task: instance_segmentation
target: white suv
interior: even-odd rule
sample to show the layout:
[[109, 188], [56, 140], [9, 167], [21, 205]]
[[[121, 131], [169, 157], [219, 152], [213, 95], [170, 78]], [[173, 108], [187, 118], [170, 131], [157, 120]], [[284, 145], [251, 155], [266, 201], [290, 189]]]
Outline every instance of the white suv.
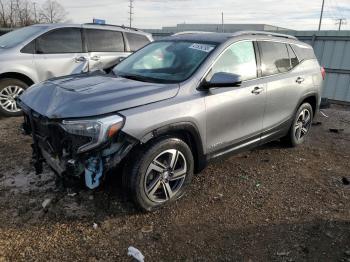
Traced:
[[81, 25], [59, 24], [40, 24], [19, 29], [4, 35], [0, 37], [0, 114], [4, 116], [16, 116], [21, 114], [20, 109], [16, 106], [15, 98], [25, 90], [30, 85], [55, 77], [103, 69], [107, 70], [111, 68], [119, 62], [121, 58], [125, 57], [152, 41], [152, 37], [148, 34], [135, 29], [109, 25], [85, 24]]

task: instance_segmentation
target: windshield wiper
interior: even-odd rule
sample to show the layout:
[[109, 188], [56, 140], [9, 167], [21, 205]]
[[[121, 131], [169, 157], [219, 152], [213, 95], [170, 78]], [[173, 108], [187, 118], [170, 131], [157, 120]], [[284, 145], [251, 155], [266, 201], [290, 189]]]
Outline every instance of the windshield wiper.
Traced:
[[176, 83], [178, 82], [174, 81], [163, 79], [156, 78], [143, 76], [141, 75], [127, 74], [123, 74], [117, 73], [113, 71], [113, 74], [119, 77], [130, 79], [143, 82], [156, 83]]
[[128, 74], [119, 74], [121, 75], [117, 75], [120, 77], [129, 79], [143, 82], [152, 82], [152, 79], [150, 78], [138, 75]]

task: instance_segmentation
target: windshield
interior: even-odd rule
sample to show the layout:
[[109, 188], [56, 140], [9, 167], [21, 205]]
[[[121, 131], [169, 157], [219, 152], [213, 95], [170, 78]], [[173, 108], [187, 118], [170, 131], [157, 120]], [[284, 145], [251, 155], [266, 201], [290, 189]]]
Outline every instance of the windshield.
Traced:
[[21, 43], [31, 37], [35, 35], [39, 32], [43, 30], [44, 27], [36, 26], [31, 26], [29, 27], [21, 28], [0, 36], [0, 48], [10, 48], [15, 46]]
[[213, 44], [199, 43], [183, 41], [162, 41], [152, 43], [129, 57], [116, 66], [113, 71], [116, 75], [141, 81], [167, 83], [176, 83], [181, 82], [189, 78], [197, 69], [208, 56], [216, 46]]

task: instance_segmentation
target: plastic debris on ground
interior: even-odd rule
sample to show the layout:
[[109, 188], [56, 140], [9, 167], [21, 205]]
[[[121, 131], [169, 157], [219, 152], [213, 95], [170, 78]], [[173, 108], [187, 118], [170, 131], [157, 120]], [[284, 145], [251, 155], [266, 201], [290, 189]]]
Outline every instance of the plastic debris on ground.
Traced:
[[287, 256], [291, 253], [289, 252], [284, 251], [280, 252], [277, 252], [277, 256]]
[[238, 177], [244, 180], [249, 180], [249, 177], [245, 175], [242, 175], [238, 176]]
[[222, 198], [223, 196], [223, 194], [222, 193], [218, 193], [215, 197], [214, 195], [214, 200], [218, 200]]
[[151, 226], [144, 226], [141, 230], [142, 233], [149, 233], [153, 231], [153, 225], [149, 225]]
[[42, 203], [43, 210], [44, 209], [46, 209], [49, 205], [51, 203], [51, 199], [45, 199]]
[[321, 115], [327, 118], [330, 117], [324, 113], [324, 112], [320, 110]]
[[128, 249], [128, 256], [130, 256], [137, 260], [139, 262], [144, 262], [144, 257], [142, 253], [136, 248], [132, 246], [131, 245]]

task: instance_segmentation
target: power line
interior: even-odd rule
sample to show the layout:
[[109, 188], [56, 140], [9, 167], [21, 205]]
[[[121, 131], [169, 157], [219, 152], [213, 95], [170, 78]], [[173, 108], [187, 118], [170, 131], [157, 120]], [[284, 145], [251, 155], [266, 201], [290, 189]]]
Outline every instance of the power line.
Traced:
[[339, 21], [335, 23], [337, 24], [335, 25], [339, 25], [338, 29], [340, 32], [342, 25], [345, 25], [347, 23], [345, 18], [340, 18], [335, 20]]
[[[333, 0], [330, 0], [329, 3], [328, 14], [329, 12], [330, 16], [332, 19], [336, 19], [338, 17], [342, 17], [342, 15], [339, 15], [339, 11], [338, 10], [335, 6], [333, 2]], [[338, 14], [338, 15], [336, 14], [337, 12]], [[327, 11], [327, 8], [326, 9]]]
[[133, 12], [133, 8], [134, 8], [133, 4], [134, 0], [129, 0], [129, 13], [128, 11], [129, 15], [129, 25], [130, 29], [132, 27], [132, 23], [133, 19], [132, 17], [134, 13]]
[[334, 0], [335, 2], [336, 7], [338, 11], [341, 15], [341, 17], [344, 17], [345, 16], [343, 12], [343, 8], [340, 7], [337, 1], [338, 0]]

